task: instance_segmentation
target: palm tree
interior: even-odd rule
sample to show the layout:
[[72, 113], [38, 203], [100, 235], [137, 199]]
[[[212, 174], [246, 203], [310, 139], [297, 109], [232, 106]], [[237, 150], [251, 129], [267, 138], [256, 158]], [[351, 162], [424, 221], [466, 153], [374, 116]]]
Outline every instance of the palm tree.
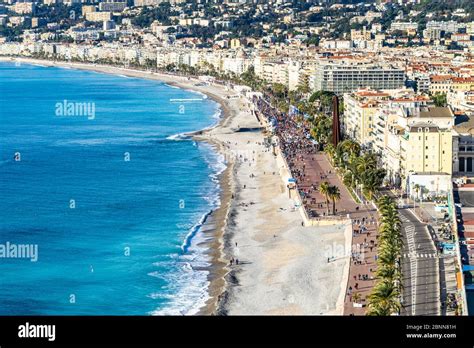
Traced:
[[359, 303], [360, 299], [361, 301], [361, 297], [360, 293], [357, 293], [357, 292], [353, 294], [352, 298], [354, 303]]
[[350, 155], [352, 154], [359, 155], [361, 149], [360, 145], [356, 141], [348, 139], [347, 139], [338, 144], [338, 147], [340, 151], [344, 153], [348, 153]]
[[276, 98], [281, 99], [285, 98], [287, 95], [288, 91], [285, 85], [284, 85], [280, 83], [274, 83], [271, 87], [273, 94]]
[[[399, 230], [394, 229], [387, 234], [381, 235], [380, 234], [379, 239], [380, 253], [382, 254], [386, 252], [392, 254], [396, 257], [400, 257], [400, 253], [403, 245], [400, 234]], [[385, 225], [381, 227], [385, 227]]]
[[332, 206], [333, 214], [334, 216], [336, 213], [336, 201], [339, 201], [341, 198], [340, 189], [336, 186], [330, 186], [328, 196], [332, 201], [333, 207]]
[[302, 79], [300, 83], [299, 83], [297, 87], [297, 91], [302, 94], [307, 94], [310, 92], [309, 81], [308, 79]]
[[375, 168], [377, 169], [372, 169], [365, 172], [361, 172], [361, 180], [363, 185], [363, 189], [364, 193], [370, 201], [372, 199], [374, 194], [378, 191], [383, 182], [384, 176], [385, 178], [386, 173], [385, 169], [381, 168]]
[[376, 274], [378, 278], [385, 279], [392, 282], [398, 281], [398, 283], [401, 279], [401, 273], [400, 268], [393, 265], [382, 265], [382, 266], [378, 268]]
[[354, 172], [350, 170], [346, 170], [343, 174], [343, 182], [347, 187], [354, 188], [355, 181], [354, 178]]
[[377, 168], [377, 162], [378, 162], [376, 157], [375, 154], [369, 154], [371, 153], [358, 157], [357, 157], [355, 165], [355, 167], [359, 173], [363, 173]]
[[368, 309], [367, 315], [387, 316], [399, 312], [401, 306], [399, 300], [399, 296], [400, 294], [398, 290], [392, 282], [384, 280], [376, 285], [373, 289], [372, 293], [368, 297]]
[[345, 172], [343, 176], [343, 181], [346, 186], [356, 190], [356, 195], [357, 193], [357, 189], [358, 183], [360, 180], [360, 176], [357, 169], [357, 164], [358, 158], [353, 152], [351, 155], [350, 153], [348, 160], [345, 164]]
[[319, 191], [323, 196], [324, 194], [326, 202], [327, 210], [327, 215], [329, 215], [329, 196], [331, 189], [329, 183], [330, 182], [324, 181], [319, 186]]
[[378, 257], [378, 264], [383, 265], [394, 265], [397, 260], [397, 255], [396, 255], [392, 253], [388, 250], [381, 248], [379, 248]]
[[391, 208], [393, 209], [388, 209], [384, 211], [382, 216], [380, 220], [381, 220], [382, 224], [388, 225], [391, 228], [395, 230], [399, 231], [401, 227], [401, 222], [399, 218], [398, 213], [395, 209]]
[[334, 158], [335, 152], [335, 148], [333, 144], [329, 143], [324, 146], [324, 150], [327, 155], [329, 155], [330, 160], [332, 160]]
[[390, 315], [399, 311], [401, 306], [399, 297], [401, 286], [401, 271], [398, 262], [400, 258], [403, 244], [401, 236], [401, 229], [402, 225], [398, 213], [396, 203], [389, 197], [385, 196], [378, 199], [377, 204], [380, 216], [379, 237], [378, 249], [377, 270], [376, 274], [377, 278], [377, 282], [368, 298], [369, 302], [367, 315]]
[[297, 104], [298, 109], [304, 114], [312, 114], [312, 109], [307, 101], [303, 100], [300, 100]]
[[419, 184], [415, 184], [414, 187], [415, 193], [416, 191], [416, 196], [414, 200], [414, 203], [416, 203], [416, 198], [419, 198], [420, 186]]
[[332, 135], [332, 121], [330, 118], [323, 115], [317, 115], [313, 120], [313, 126], [311, 135], [321, 144], [325, 145], [330, 143], [329, 139], [331, 139]]
[[392, 199], [388, 196], [383, 196], [378, 199], [377, 204], [378, 208], [381, 213], [382, 216], [383, 214], [383, 212], [386, 211], [392, 202]]

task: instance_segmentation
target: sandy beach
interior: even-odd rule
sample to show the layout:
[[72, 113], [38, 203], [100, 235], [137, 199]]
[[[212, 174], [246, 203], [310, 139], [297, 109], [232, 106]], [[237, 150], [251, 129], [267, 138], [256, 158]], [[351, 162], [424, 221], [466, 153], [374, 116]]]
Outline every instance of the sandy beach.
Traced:
[[[329, 263], [327, 258], [338, 254], [338, 250], [350, 251], [352, 226], [343, 223], [331, 226], [303, 227], [301, 214], [295, 207], [295, 202], [289, 198], [285, 182], [289, 174], [280, 158], [263, 145], [265, 136], [257, 119], [252, 115], [250, 102], [243, 96], [229, 99], [228, 96], [237, 96], [237, 92], [219, 85], [205, 85], [196, 79], [107, 66], [16, 58], [15, 61], [46, 66], [59, 66], [157, 80], [179, 87], [204, 93], [222, 105], [223, 117], [216, 127], [195, 133], [194, 138], [212, 143], [226, 158], [228, 167], [221, 175], [221, 207], [211, 214], [203, 229], [212, 259], [209, 278], [210, 283], [209, 292], [210, 298], [198, 314], [205, 315], [301, 315], [342, 314], [349, 267], [349, 255], [344, 254]], [[0, 60], [11, 61], [11, 58], [0, 57]]]
[[[231, 187], [233, 195], [225, 237], [224, 258], [239, 260], [239, 264], [228, 265], [229, 272], [226, 277], [228, 285], [219, 304], [217, 314], [234, 315], [301, 315], [342, 314], [349, 258], [344, 256], [330, 263], [327, 262], [328, 256], [333, 256], [340, 249], [349, 250], [352, 226], [343, 224], [323, 227], [303, 227], [301, 214], [295, 207], [295, 202], [289, 198], [285, 182], [289, 175], [281, 160], [263, 145], [265, 135], [260, 131], [235, 131], [240, 128], [255, 129], [261, 126], [245, 107], [246, 100], [242, 99], [238, 108], [231, 105], [231, 109], [241, 110], [227, 122], [207, 132], [204, 137], [218, 140], [224, 144], [229, 157], [235, 157]], [[231, 104], [240, 102], [232, 100]]]

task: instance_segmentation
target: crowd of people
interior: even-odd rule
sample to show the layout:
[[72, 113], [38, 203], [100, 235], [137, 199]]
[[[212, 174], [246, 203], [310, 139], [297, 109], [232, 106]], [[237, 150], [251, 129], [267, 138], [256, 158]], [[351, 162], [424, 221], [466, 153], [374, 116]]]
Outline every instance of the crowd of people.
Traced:
[[[268, 121], [274, 134], [278, 139], [278, 144], [291, 172], [303, 201], [303, 205], [309, 217], [316, 218], [326, 215], [329, 211], [326, 199], [319, 191], [320, 183], [327, 181], [333, 184], [337, 182], [334, 171], [329, 167], [320, 162], [324, 156], [318, 153], [318, 144], [310, 137], [310, 123], [294, 114], [283, 113], [270, 105], [267, 101], [255, 97], [253, 101], [260, 116]], [[375, 272], [377, 267], [377, 225], [376, 212], [368, 205], [345, 200], [338, 214], [345, 217], [350, 216], [352, 223], [352, 251], [350, 255], [350, 263], [349, 278], [344, 307], [344, 313], [348, 315], [363, 315], [365, 311], [366, 299], [374, 283]], [[354, 306], [355, 300], [355, 294], [357, 294], [357, 301], [361, 306]], [[334, 261], [335, 257], [328, 257], [328, 263]]]
[[287, 163], [292, 176], [294, 178], [308, 216], [312, 218], [326, 214], [326, 203], [325, 199], [319, 192], [319, 183], [327, 179], [331, 173], [320, 173], [315, 178], [314, 173], [309, 173], [310, 163], [316, 161], [315, 155], [318, 151], [318, 143], [310, 136], [310, 125], [304, 118], [295, 113], [292, 114], [284, 113], [273, 107], [264, 99], [255, 97], [253, 101], [257, 108], [258, 113], [269, 122], [274, 132], [278, 139], [278, 143], [282, 154]]

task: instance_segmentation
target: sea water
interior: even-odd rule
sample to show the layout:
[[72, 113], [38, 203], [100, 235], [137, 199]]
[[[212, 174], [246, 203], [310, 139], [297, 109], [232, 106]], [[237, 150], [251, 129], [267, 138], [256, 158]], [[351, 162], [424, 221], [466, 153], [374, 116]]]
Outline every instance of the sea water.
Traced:
[[199, 223], [207, 213], [219, 205], [219, 187], [216, 177], [224, 168], [223, 160], [210, 145], [177, 136], [182, 133], [205, 128], [217, 122], [220, 110], [218, 104], [197, 93], [171, 87], [161, 82], [78, 70], [0, 62], [0, 245], [33, 245], [37, 247], [37, 260], [21, 257], [0, 257], [0, 315], [108, 315], [193, 314], [205, 303], [207, 296], [209, 260], [199, 232]]

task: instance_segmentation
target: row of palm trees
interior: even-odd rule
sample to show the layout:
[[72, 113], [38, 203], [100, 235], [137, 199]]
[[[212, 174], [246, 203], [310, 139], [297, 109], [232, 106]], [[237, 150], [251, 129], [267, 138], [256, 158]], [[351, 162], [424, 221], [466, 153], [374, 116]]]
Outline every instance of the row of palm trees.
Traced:
[[374, 153], [361, 153], [361, 146], [355, 141], [347, 139], [341, 142], [335, 147], [331, 144], [325, 145], [325, 151], [330, 157], [335, 167], [337, 167], [342, 176], [345, 185], [353, 189], [357, 189], [357, 187], [361, 187], [362, 193], [367, 199], [372, 200], [374, 196], [379, 190], [387, 173], [384, 169], [379, 167], [379, 157]]
[[329, 182], [325, 181], [319, 185], [319, 191], [325, 198], [327, 209], [327, 215], [331, 214], [330, 213], [330, 202], [332, 202], [332, 214], [335, 215], [336, 213], [336, 202], [340, 200], [341, 198], [340, 188], [334, 185], [330, 185]]
[[[401, 271], [399, 262], [402, 248], [401, 229], [401, 222], [399, 218], [395, 202], [387, 196], [383, 196], [377, 202], [380, 215], [376, 283], [367, 299], [368, 303], [367, 315], [385, 316], [399, 313], [401, 306], [400, 300], [401, 286]], [[359, 143], [353, 140], [348, 139], [341, 142], [336, 146], [331, 143], [332, 121], [330, 117], [321, 114], [310, 118], [312, 123], [311, 134], [320, 144], [341, 176], [345, 185], [353, 190], [361, 187], [361, 193], [369, 200], [373, 200], [383, 183], [386, 172], [379, 164], [378, 154], [367, 152], [363, 152]], [[335, 214], [335, 202], [340, 199], [339, 189], [335, 186], [330, 186], [328, 182], [324, 182], [319, 185], [319, 190], [326, 198], [327, 211], [329, 216], [329, 204], [331, 199], [333, 203], [333, 214]], [[360, 293], [355, 293], [352, 298], [356, 302], [360, 301], [361, 297]], [[335, 189], [337, 193], [330, 194]]]
[[401, 285], [402, 278], [400, 260], [403, 244], [401, 233], [401, 222], [398, 213], [396, 203], [389, 196], [383, 196], [377, 202], [380, 218], [378, 245], [378, 252], [376, 278], [376, 283], [368, 297], [368, 308], [367, 315], [386, 316], [399, 313], [401, 307], [400, 298], [402, 283]]

